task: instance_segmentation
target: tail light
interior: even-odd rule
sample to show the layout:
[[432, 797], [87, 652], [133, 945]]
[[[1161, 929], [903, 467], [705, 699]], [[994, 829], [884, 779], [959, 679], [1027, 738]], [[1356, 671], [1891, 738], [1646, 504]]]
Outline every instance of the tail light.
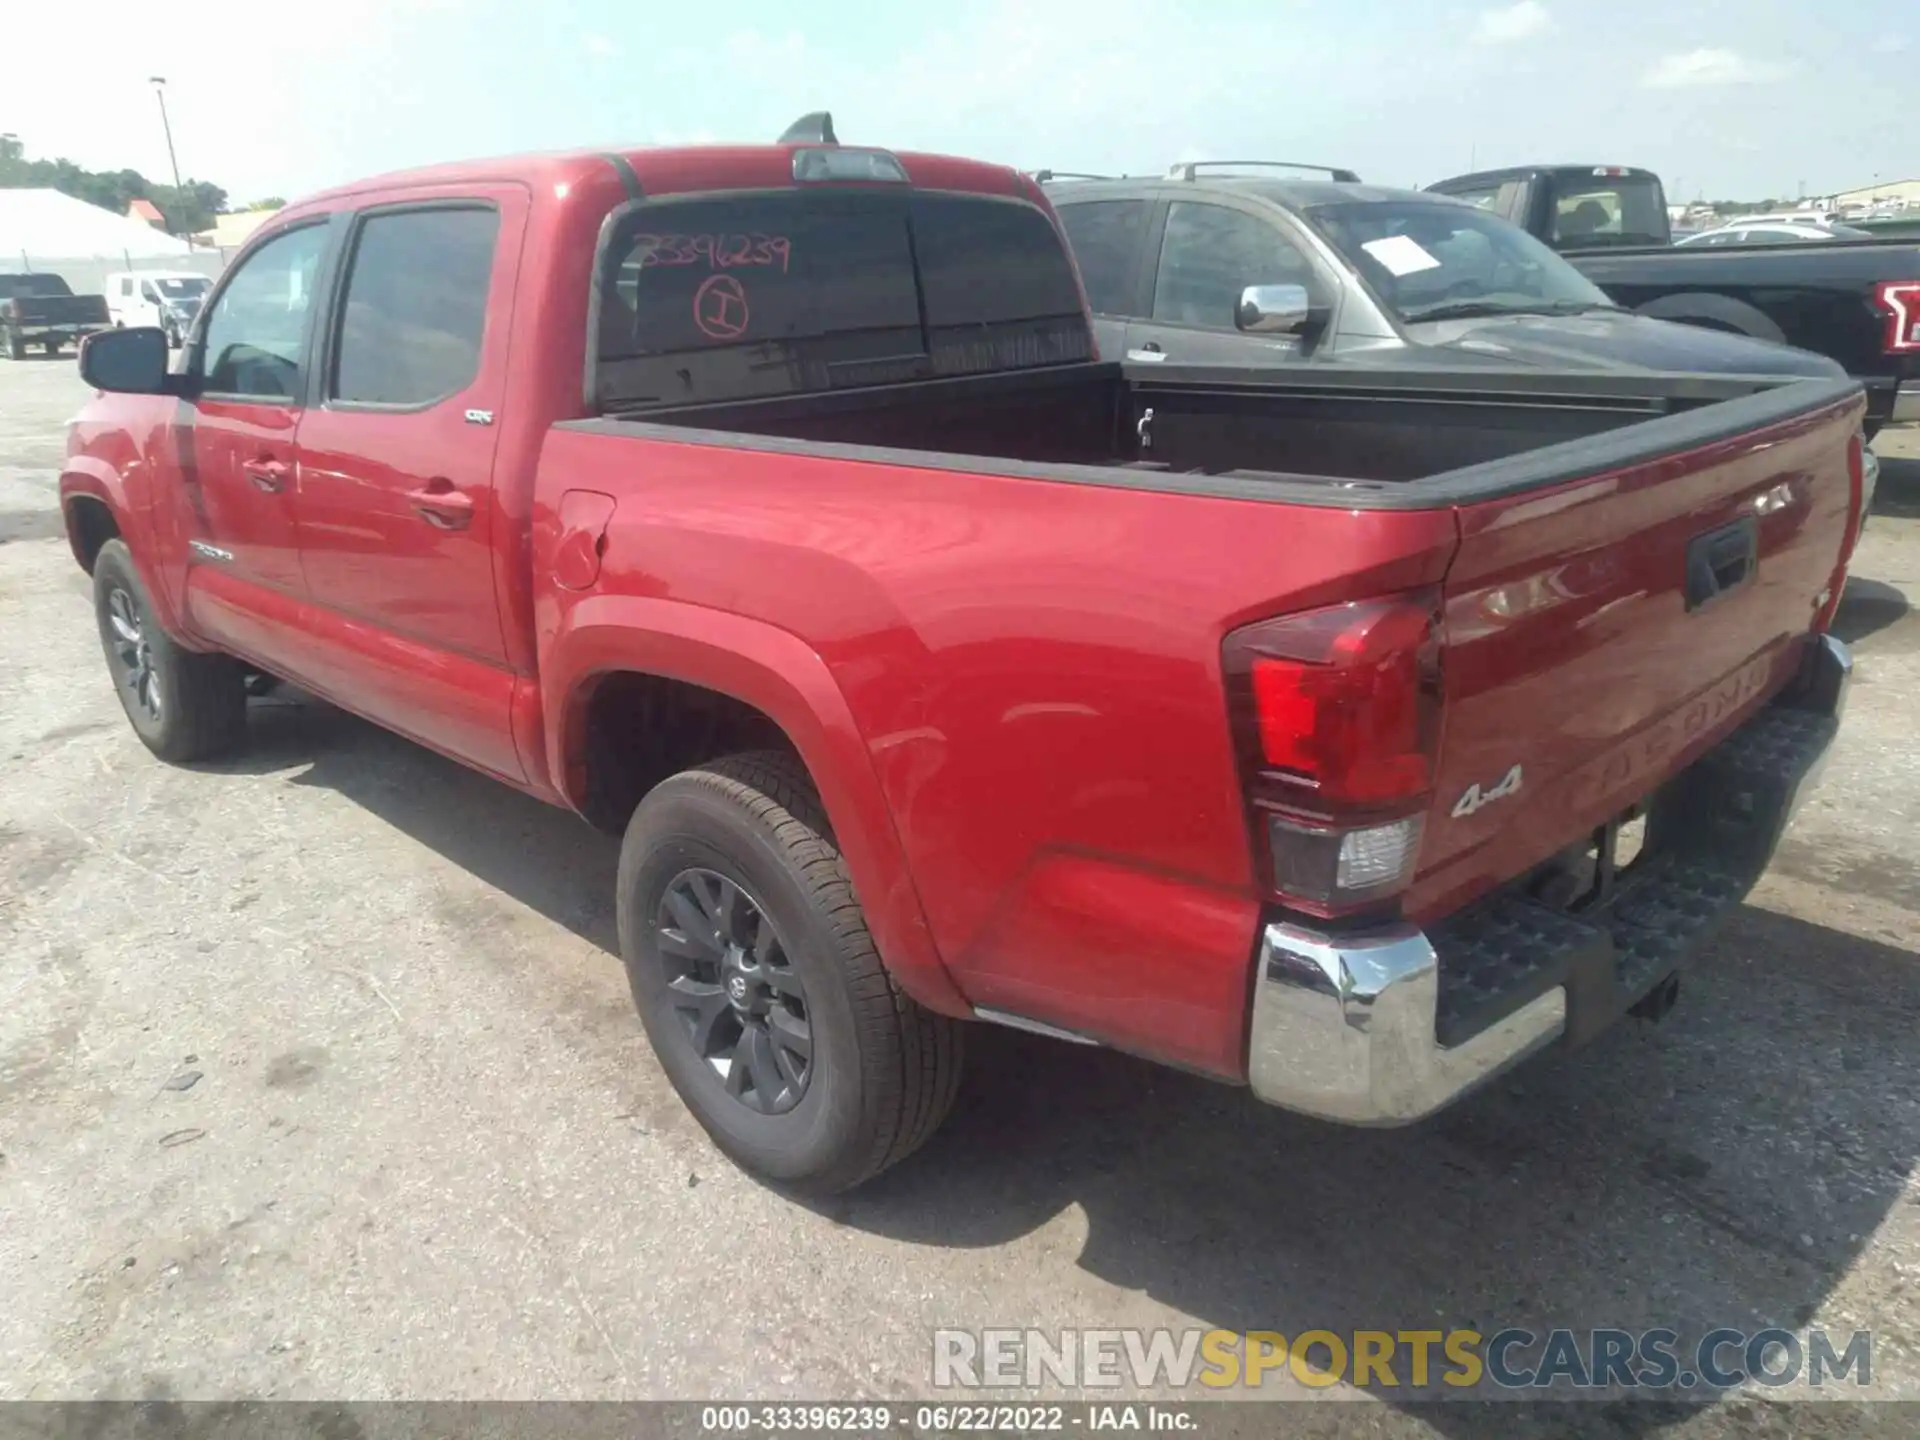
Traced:
[[1865, 439], [1862, 431], [1856, 431], [1849, 441], [1848, 466], [1850, 493], [1849, 527], [1842, 553], [1842, 565], [1849, 563], [1863, 528], [1868, 500], [1865, 478]]
[[1437, 592], [1420, 593], [1331, 607], [1258, 623], [1230, 633], [1222, 647], [1233, 725], [1263, 878], [1277, 899], [1311, 912], [1329, 916], [1371, 906], [1403, 890], [1414, 876], [1424, 815], [1432, 790], [1440, 721], [1440, 652]]
[[1920, 352], [1920, 282], [1883, 282], [1876, 289], [1876, 299], [1879, 306], [1886, 314], [1888, 326], [1884, 349], [1888, 354]]
[[1827, 597], [1815, 617], [1812, 629], [1816, 633], [1825, 633], [1831, 627], [1843, 598], [1850, 563], [1864, 526], [1868, 499], [1865, 482], [1865, 443], [1863, 434], [1856, 432], [1849, 442], [1847, 457], [1850, 493], [1848, 522], [1838, 562], [1826, 593]]

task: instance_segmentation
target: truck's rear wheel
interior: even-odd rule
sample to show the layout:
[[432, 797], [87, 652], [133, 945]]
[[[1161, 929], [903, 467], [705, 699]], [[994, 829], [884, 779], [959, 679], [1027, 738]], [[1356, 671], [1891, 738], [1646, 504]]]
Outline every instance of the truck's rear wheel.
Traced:
[[56, 339], [44, 341], [43, 347], [47, 356], [56, 358], [60, 354], [62, 346], [60, 341]]
[[244, 672], [237, 662], [223, 655], [194, 653], [178, 646], [159, 624], [123, 541], [108, 540], [95, 559], [93, 579], [97, 619], [108, 667], [125, 713], [141, 741], [158, 757], [177, 763], [209, 758], [236, 747], [244, 734], [246, 715]]
[[656, 1055], [683, 1100], [720, 1148], [752, 1174], [801, 1190], [828, 1194], [859, 1184], [906, 1156], [935, 1131], [952, 1105], [961, 1066], [961, 1026], [920, 1007], [896, 988], [878, 956], [816, 795], [800, 762], [776, 751], [727, 757], [663, 781], [638, 807], [626, 831], [619, 870], [618, 929], [633, 994]]

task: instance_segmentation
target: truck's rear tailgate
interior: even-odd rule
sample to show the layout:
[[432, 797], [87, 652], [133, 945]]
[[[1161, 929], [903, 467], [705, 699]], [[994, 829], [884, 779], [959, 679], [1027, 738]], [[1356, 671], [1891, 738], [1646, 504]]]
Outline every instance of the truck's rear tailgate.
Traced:
[[1578, 842], [1734, 728], [1786, 682], [1838, 578], [1854, 515], [1849, 453], [1862, 409], [1856, 397], [1741, 436], [1545, 490], [1465, 504], [1459, 511], [1461, 544], [1445, 585], [1445, 720], [1435, 797], [1410, 910], [1421, 917], [1443, 914]]

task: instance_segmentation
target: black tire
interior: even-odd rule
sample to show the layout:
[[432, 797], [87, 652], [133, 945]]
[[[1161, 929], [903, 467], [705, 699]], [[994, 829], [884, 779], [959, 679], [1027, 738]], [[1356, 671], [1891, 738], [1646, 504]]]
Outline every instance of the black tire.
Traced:
[[26, 343], [24, 338], [10, 328], [4, 330], [5, 347], [8, 358], [15, 361], [24, 360], [26, 356]]
[[138, 737], [156, 756], [176, 764], [209, 758], [235, 749], [246, 734], [246, 699], [243, 667], [226, 655], [197, 653], [181, 648], [161, 626], [124, 543], [116, 539], [105, 542], [95, 560], [93, 578], [97, 623], [116, 693]]
[[61, 342], [57, 340], [48, 340], [43, 343], [45, 354], [49, 357], [58, 357], [62, 348]]
[[[733, 755], [671, 777], [648, 794], [627, 825], [619, 867], [618, 928], [633, 995], [654, 1050], [677, 1092], [720, 1149], [751, 1174], [798, 1191], [828, 1195], [859, 1185], [904, 1158], [935, 1132], [952, 1106], [962, 1069], [962, 1024], [924, 1009], [897, 988], [878, 955], [810, 779], [799, 759], [777, 751]], [[810, 1058], [799, 1096], [784, 1113], [764, 1113], [737, 1095], [696, 1043], [684, 992], [670, 988], [671, 971], [689, 964], [661, 947], [685, 949], [684, 932], [659, 924], [669, 888], [691, 874], [730, 881], [777, 934], [775, 949], [803, 990]]]

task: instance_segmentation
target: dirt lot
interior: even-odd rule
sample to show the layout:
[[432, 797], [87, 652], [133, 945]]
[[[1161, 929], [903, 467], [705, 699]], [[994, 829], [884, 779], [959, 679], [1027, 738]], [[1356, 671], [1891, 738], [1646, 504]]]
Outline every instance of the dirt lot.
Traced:
[[[1920, 1398], [1920, 746], [1920, 616], [1920, 443], [1892, 462], [1842, 619], [1860, 674], [1836, 763], [1754, 898], [1689, 972], [1674, 1016], [1541, 1063], [1422, 1130], [1349, 1133], [1263, 1109], [1244, 1094], [1111, 1055], [983, 1032], [956, 1119], [923, 1155], [859, 1196], [816, 1210], [793, 1205], [732, 1171], [685, 1116], [647, 1052], [612, 948], [612, 847], [582, 825], [331, 709], [259, 703], [246, 759], [190, 772], [153, 762], [124, 723], [106, 680], [84, 582], [59, 537], [53, 490], [64, 422], [84, 395], [68, 361], [0, 366], [0, 1251], [0, 1397], [906, 1397], [927, 1391], [932, 1327], [1218, 1326], [1235, 1329], [1611, 1326], [1874, 1328], [1876, 1394]], [[1759, 1399], [1693, 1412], [1608, 1405], [1608, 1434], [1662, 1425], [1707, 1435], [1783, 1420]], [[1315, 1424], [1358, 1433], [1483, 1433], [1463, 1412], [1413, 1414], [1371, 1402], [1318, 1411]], [[1803, 1409], [1794, 1434], [1828, 1426]]]

